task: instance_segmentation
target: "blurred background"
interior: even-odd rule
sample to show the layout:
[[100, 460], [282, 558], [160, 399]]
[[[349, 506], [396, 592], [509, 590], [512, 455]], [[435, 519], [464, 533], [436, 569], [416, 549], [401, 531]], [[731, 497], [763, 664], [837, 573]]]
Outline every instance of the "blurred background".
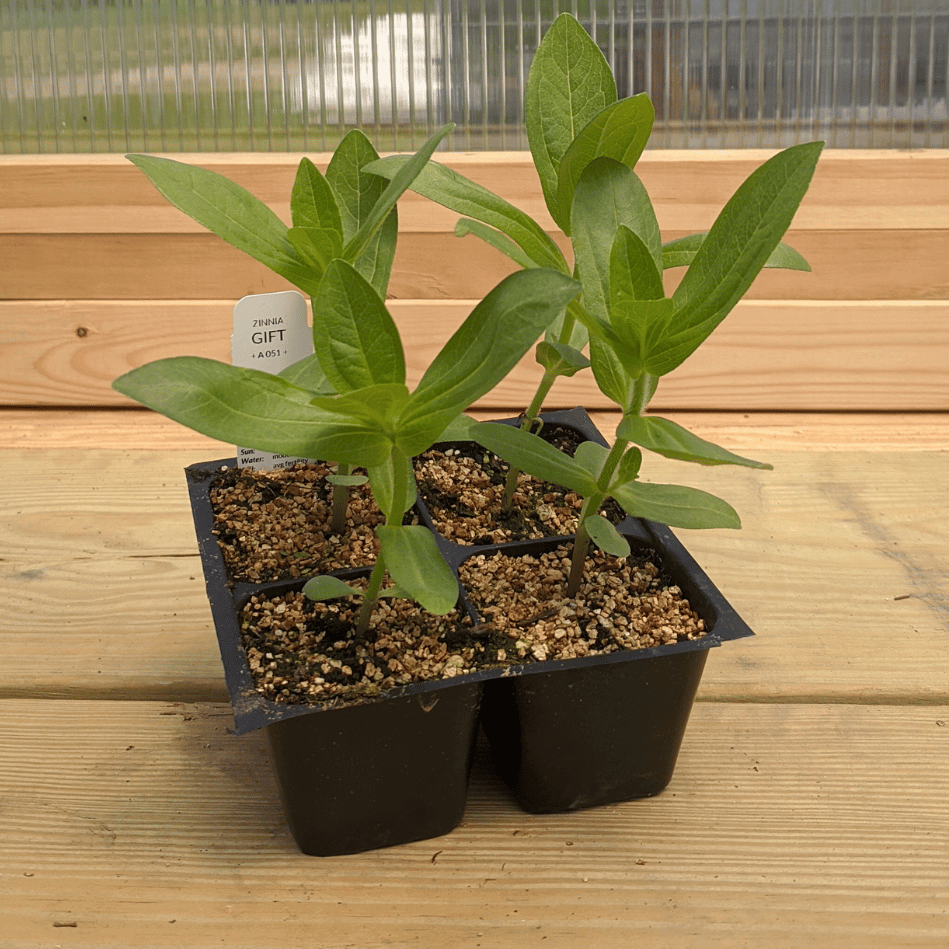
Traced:
[[533, 55], [546, 28], [561, 11], [576, 15], [613, 66], [621, 97], [644, 91], [651, 95], [657, 116], [652, 148], [774, 148], [818, 138], [837, 148], [928, 148], [949, 146], [947, 67], [949, 60], [949, 2], [943, 0], [466, 0], [0, 0], [0, 136], [5, 153], [167, 151], [330, 151], [354, 125], [363, 128], [380, 151], [415, 149], [435, 127], [452, 120], [458, 127], [444, 147], [456, 150], [518, 150], [528, 148], [523, 123], [523, 89]]

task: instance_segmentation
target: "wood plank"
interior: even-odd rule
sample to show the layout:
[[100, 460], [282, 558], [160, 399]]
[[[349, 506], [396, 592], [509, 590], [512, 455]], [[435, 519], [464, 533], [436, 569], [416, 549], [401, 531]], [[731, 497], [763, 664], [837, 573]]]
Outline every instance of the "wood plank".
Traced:
[[[949, 494], [949, 472], [943, 452], [748, 451], [775, 465], [774, 472], [688, 466], [650, 455], [642, 475], [647, 481], [687, 483], [724, 497], [742, 514], [743, 531], [680, 532], [686, 545], [758, 635], [714, 652], [701, 691], [707, 700], [856, 702], [949, 701], [949, 682], [945, 674], [945, 635], [949, 620], [949, 547], [946, 543], [945, 499]], [[182, 451], [7, 449], [0, 451], [0, 481], [6, 488], [0, 515], [0, 595], [8, 606], [7, 627], [17, 633], [0, 638], [0, 695], [96, 695], [102, 692], [128, 697], [220, 697], [221, 673], [200, 573], [182, 470], [186, 464], [211, 458], [197, 445]]]
[[[0, 155], [0, 209], [0, 233], [196, 233], [200, 227], [172, 209], [139, 171], [120, 155]], [[822, 155], [812, 185], [795, 222], [798, 229], [946, 228], [949, 202], [949, 158], [943, 149], [904, 152], [892, 150], [829, 150]], [[649, 150], [641, 157], [637, 170], [650, 193], [663, 229], [707, 229], [738, 185], [775, 152], [771, 150]], [[552, 227], [528, 152], [439, 153], [435, 159], [506, 198], [547, 227]], [[221, 154], [193, 153], [167, 156], [222, 173], [246, 187], [288, 220], [288, 202], [299, 154]], [[410, 194], [402, 201], [402, 225], [408, 229], [452, 229], [456, 216]], [[330, 155], [318, 153], [308, 156], [324, 171]]]
[[[922, 452], [949, 450], [949, 413], [899, 413], [691, 412], [674, 410], [663, 414], [706, 439], [727, 445], [739, 452], [783, 450], [833, 450]], [[149, 410], [65, 408], [33, 409], [4, 408], [0, 410], [0, 448], [137, 449], [148, 450], [195, 449], [203, 458], [224, 457], [233, 451], [232, 446], [196, 433]], [[613, 432], [620, 418], [616, 412], [592, 411], [593, 420], [604, 434]], [[474, 410], [472, 416], [482, 419], [497, 418], [501, 410]]]
[[[939, 411], [949, 406], [949, 303], [940, 301], [759, 301], [743, 300], [699, 352], [663, 381], [653, 403], [655, 409], [831, 411], [835, 410]], [[173, 302], [153, 301], [57, 301], [0, 303], [0, 405], [131, 405], [130, 401], [111, 389], [111, 381], [129, 369], [161, 357], [189, 354], [228, 361], [233, 300]], [[437, 352], [474, 306], [476, 301], [391, 300], [389, 306], [403, 336], [408, 361], [409, 385], [415, 385]], [[502, 384], [480, 402], [483, 407], [503, 408], [528, 405], [540, 379], [540, 369], [530, 353]], [[612, 407], [596, 387], [591, 372], [558, 381], [547, 406]]]
[[[44, 234], [0, 234], [0, 252], [6, 264], [0, 287], [0, 299], [222, 299], [289, 288], [286, 281], [211, 234]], [[831, 226], [824, 230], [790, 230], [786, 240], [809, 260], [813, 273], [772, 270], [762, 273], [748, 292], [750, 299], [947, 299], [949, 290], [945, 261], [949, 255], [949, 228], [933, 230], [919, 228], [839, 230]], [[389, 292], [397, 298], [478, 299], [515, 268], [509, 260], [474, 237], [456, 239], [448, 232], [401, 232]], [[682, 237], [699, 227], [663, 232], [666, 240]], [[680, 275], [670, 270], [666, 287], [671, 291]]]
[[18, 949], [211, 946], [388, 947], [615, 949], [733, 949], [738, 946], [943, 949], [949, 937], [949, 819], [942, 799], [949, 775], [949, 708], [696, 705], [670, 788], [657, 798], [554, 816], [524, 815], [499, 787], [482, 754], [476, 761], [465, 822], [445, 837], [361, 855], [324, 859], [301, 856], [288, 837], [261, 736], [227, 737], [228, 712], [219, 706], [146, 703], [7, 701], [0, 741], [0, 797], [4, 802], [4, 833], [0, 839], [0, 945]]

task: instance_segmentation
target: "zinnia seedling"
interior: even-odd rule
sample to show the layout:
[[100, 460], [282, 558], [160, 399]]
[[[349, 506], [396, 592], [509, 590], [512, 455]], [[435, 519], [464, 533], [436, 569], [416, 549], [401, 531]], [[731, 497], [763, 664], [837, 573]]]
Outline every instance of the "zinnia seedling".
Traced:
[[[256, 259], [312, 297], [318, 293], [329, 264], [336, 259], [350, 263], [384, 300], [396, 247], [398, 227], [396, 203], [453, 125], [439, 129], [388, 183], [364, 169], [379, 156], [364, 134], [354, 130], [346, 135], [332, 157], [324, 176], [307, 157], [300, 161], [290, 197], [291, 226], [287, 226], [269, 207], [241, 186], [217, 173], [162, 157], [128, 155], [170, 202], [228, 243]], [[314, 393], [334, 392], [323, 371], [318, 356], [311, 356], [286, 369], [280, 377]], [[340, 461], [333, 483], [332, 529], [338, 533], [344, 529], [349, 487], [364, 480], [351, 475], [348, 465]]]
[[[771, 158], [739, 187], [710, 230], [663, 244], [653, 206], [634, 168], [648, 141], [655, 113], [646, 94], [618, 101], [614, 76], [598, 47], [573, 17], [564, 13], [555, 21], [541, 43], [531, 67], [526, 90], [525, 111], [530, 148], [548, 210], [562, 233], [570, 238], [574, 257], [571, 265], [539, 224], [503, 198], [431, 161], [413, 182], [412, 189], [467, 217], [457, 224], [456, 234], [474, 234], [524, 267], [546, 266], [579, 279], [583, 289], [550, 326], [535, 353], [544, 375], [518, 429], [486, 422], [472, 429], [472, 437], [508, 462], [507, 498], [513, 498], [518, 469], [572, 489], [584, 497], [568, 593], [576, 595], [590, 538], [610, 553], [626, 556], [629, 545], [597, 511], [612, 496], [629, 514], [681, 528], [740, 527], [739, 517], [726, 502], [693, 488], [638, 482], [642, 447], [669, 457], [702, 464], [731, 464], [770, 468], [705, 441], [675, 423], [644, 414], [660, 380], [691, 355], [731, 311], [763, 267], [810, 270], [804, 258], [781, 241], [809, 185], [823, 142], [794, 146]], [[530, 432], [555, 379], [591, 367], [599, 388], [623, 413], [612, 450], [590, 443], [582, 444], [571, 460]], [[662, 277], [667, 268], [688, 267], [676, 291], [667, 298]], [[368, 171], [392, 176], [404, 166], [405, 158], [389, 158], [369, 165]]]
[[332, 458], [368, 469], [370, 485], [386, 523], [377, 529], [381, 549], [364, 594], [335, 577], [314, 578], [303, 590], [315, 600], [356, 594], [363, 597], [355, 634], [364, 635], [388, 571], [395, 585], [385, 594], [412, 598], [434, 614], [446, 614], [456, 605], [458, 583], [427, 528], [402, 523], [416, 496], [412, 458], [443, 438], [466, 437], [470, 422], [462, 412], [501, 381], [531, 346], [552, 318], [579, 290], [578, 284], [562, 274], [537, 268], [513, 274], [501, 282], [476, 307], [433, 360], [413, 393], [406, 386], [404, 353], [396, 325], [373, 287], [348, 262], [330, 261], [314, 301], [314, 333], [316, 357], [336, 393], [319, 394], [278, 376], [197, 357], [180, 357], [152, 362], [117, 379], [113, 387], [171, 418], [212, 437], [262, 450], [316, 459]]
[[[263, 451], [338, 462], [333, 503], [335, 525], [343, 527], [347, 489], [362, 478], [349, 473], [353, 467], [364, 467], [385, 522], [378, 530], [381, 551], [370, 577], [357, 622], [357, 636], [365, 633], [379, 595], [412, 597], [434, 614], [448, 613], [457, 603], [458, 584], [427, 528], [401, 523], [417, 497], [411, 459], [441, 439], [466, 435], [470, 422], [461, 413], [499, 383], [579, 290], [579, 285], [564, 273], [537, 268], [511, 275], [483, 299], [432, 362], [414, 392], [407, 390], [405, 358], [398, 330], [384, 303], [397, 235], [395, 204], [452, 126], [445, 126], [400, 167], [389, 183], [364, 171], [378, 156], [360, 132], [345, 137], [323, 176], [307, 158], [300, 163], [291, 198], [292, 227], [285, 226], [268, 207], [244, 189], [222, 176], [163, 158], [130, 156], [172, 203], [226, 240], [312, 295], [314, 354], [276, 375], [198, 357], [181, 357], [156, 361], [122, 376], [112, 384], [117, 390], [187, 426], [215, 438]], [[305, 593], [319, 599], [361, 593], [335, 577], [319, 577], [306, 584]], [[382, 591], [387, 571], [395, 586]]]
[[[670, 423], [643, 415], [660, 378], [685, 360], [726, 316], [764, 266], [809, 271], [806, 260], [781, 241], [809, 184], [823, 143], [797, 145], [775, 156], [745, 182], [727, 205], [710, 231], [663, 243], [652, 204], [634, 169], [649, 139], [655, 113], [645, 93], [619, 101], [611, 68], [592, 39], [572, 16], [562, 13], [545, 34], [530, 69], [524, 106], [529, 144], [546, 203], [553, 220], [571, 242], [574, 260], [570, 264], [550, 236], [530, 216], [493, 193], [436, 162], [427, 163], [411, 189], [467, 217], [457, 223], [456, 235], [475, 234], [523, 267], [548, 267], [580, 279], [583, 290], [553, 322], [535, 351], [544, 373], [520, 426], [530, 432], [555, 380], [591, 367], [600, 389], [622, 409], [625, 418], [618, 439], [699, 463], [754, 463], [721, 460], [734, 457]], [[672, 298], [664, 296], [663, 271], [684, 266], [690, 268]], [[395, 156], [372, 163], [366, 170], [393, 178], [407, 159]], [[519, 462], [502, 454], [510, 463], [506, 499], [513, 499]], [[707, 460], [712, 448], [719, 454], [716, 462]]]

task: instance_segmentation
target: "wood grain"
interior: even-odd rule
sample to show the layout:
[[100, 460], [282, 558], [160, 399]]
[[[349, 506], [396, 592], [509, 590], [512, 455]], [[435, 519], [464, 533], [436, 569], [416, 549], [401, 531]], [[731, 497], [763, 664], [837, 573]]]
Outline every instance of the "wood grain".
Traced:
[[[698, 353], [663, 380], [653, 403], [654, 409], [762, 411], [896, 410], [905, 411], [945, 410], [949, 400], [949, 303], [940, 301], [747, 301], [742, 301]], [[129, 369], [161, 357], [188, 354], [228, 360], [233, 299], [201, 301], [44, 301], [0, 303], [0, 405], [130, 405], [129, 401], [111, 389], [111, 381]], [[408, 358], [409, 385], [415, 385], [435, 354], [474, 306], [476, 301], [391, 300], [389, 307], [401, 331]], [[531, 353], [480, 405], [500, 409], [528, 405], [541, 375]], [[592, 409], [612, 407], [598, 391], [590, 372], [559, 381], [548, 399], [548, 406], [585, 405]]]
[[[673, 411], [663, 414], [706, 439], [728, 445], [735, 451], [791, 450], [932, 452], [949, 450], [949, 413], [862, 412], [836, 413]], [[28, 409], [0, 408], [0, 448], [97, 449], [153, 450], [194, 449], [202, 458], [225, 457], [234, 451], [232, 446], [196, 433], [149, 410], [116, 408], [70, 408]], [[607, 436], [614, 431], [619, 420], [617, 412], [591, 411], [594, 422]], [[496, 410], [472, 410], [473, 417], [486, 420], [516, 411], [506, 407]]]
[[[688, 483], [728, 498], [744, 517], [742, 532], [679, 532], [690, 550], [759, 635], [712, 652], [672, 786], [659, 798], [573, 814], [530, 818], [511, 803], [479, 750], [464, 824], [447, 837], [365, 855], [325, 860], [300, 856], [287, 833], [261, 734], [230, 738], [222, 679], [181, 470], [189, 462], [231, 456], [231, 449], [140, 409], [122, 408], [109, 382], [129, 367], [183, 351], [225, 359], [234, 299], [286, 285], [179, 214], [122, 156], [0, 156], [0, 406], [0, 427], [0, 594], [5, 605], [0, 630], [0, 949], [236, 946], [323, 949], [393, 947], [605, 949], [802, 949], [942, 949], [949, 941], [949, 821], [942, 797], [949, 778], [949, 681], [945, 675], [949, 596], [945, 500], [949, 493], [949, 335], [949, 151], [922, 152], [825, 152], [789, 239], [814, 265], [814, 274], [766, 273], [705, 349], [663, 384], [654, 406], [707, 438], [775, 464], [774, 472], [690, 467], [650, 457], [644, 478]], [[503, 260], [478, 243], [450, 238], [455, 216], [413, 195], [405, 196], [391, 307], [414, 355], [412, 381], [478, 297], [509, 270]], [[739, 182], [772, 152], [646, 152], [639, 167], [667, 238], [707, 227]], [[439, 158], [553, 227], [525, 154], [447, 154]], [[283, 214], [299, 155], [183, 155], [235, 178]], [[523, 406], [537, 376], [529, 358], [481, 409], [489, 416]], [[582, 375], [554, 392], [553, 403], [605, 408]], [[615, 427], [616, 413], [593, 411], [605, 433]]]
[[[138, 169], [119, 155], [0, 155], [0, 233], [197, 233], [201, 228], [169, 205]], [[945, 228], [949, 191], [949, 155], [938, 149], [913, 151], [836, 149], [823, 152], [812, 183], [796, 219], [796, 227], [803, 229]], [[707, 229], [737, 186], [775, 151], [753, 150], [647, 150], [637, 165], [664, 229]], [[552, 227], [528, 152], [502, 153], [440, 153], [435, 159], [497, 193], [535, 217], [544, 227]], [[165, 156], [205, 167], [233, 179], [282, 214], [286, 213], [299, 154], [220, 154], [194, 153]], [[403, 227], [451, 229], [457, 216], [409, 193], [400, 204]], [[317, 153], [308, 156], [324, 171], [330, 156]]]
[[[713, 652], [701, 690], [707, 700], [859, 702], [949, 702], [949, 682], [945, 674], [945, 632], [949, 624], [949, 560], [944, 520], [949, 470], [939, 452], [773, 451], [748, 453], [775, 464], [774, 472], [689, 466], [650, 456], [642, 471], [645, 480], [686, 483], [722, 496], [742, 514], [743, 531], [680, 532], [685, 544], [758, 635]], [[0, 517], [0, 594], [13, 610], [17, 634], [0, 638], [0, 696], [113, 695], [197, 699], [220, 696], [221, 673], [200, 573], [182, 469], [186, 464], [210, 458], [197, 445], [182, 451], [7, 449], [0, 451], [0, 478], [6, 499]]]
[[949, 887], [949, 819], [941, 798], [949, 776], [949, 708], [696, 705], [671, 786], [657, 798], [550, 817], [521, 813], [497, 783], [482, 753], [476, 761], [465, 822], [445, 837], [362, 855], [324, 859], [301, 856], [289, 840], [261, 735], [227, 737], [228, 712], [221, 706], [152, 703], [7, 701], [0, 739], [0, 798], [4, 803], [4, 833], [0, 839], [0, 946], [21, 949], [149, 947], [274, 946], [305, 949], [435, 946], [453, 949], [593, 946], [609, 949], [728, 949], [766, 945], [771, 949], [899, 947], [943, 949], [949, 934], [944, 894]]
[[[0, 284], [0, 300], [105, 299], [219, 299], [289, 289], [289, 283], [211, 234], [65, 234], [56, 233], [0, 235], [0, 252], [7, 263]], [[786, 240], [810, 261], [813, 273], [771, 270], [762, 273], [748, 291], [748, 299], [948, 299], [949, 281], [944, 263], [949, 255], [949, 229], [841, 230], [829, 226], [823, 230], [790, 230]], [[474, 237], [456, 239], [451, 232], [401, 232], [389, 290], [395, 298], [478, 299], [516, 268], [509, 260]], [[664, 231], [664, 240], [679, 238], [696, 229]], [[673, 289], [680, 276], [669, 271], [666, 290]]]
[[[0, 252], [7, 263], [0, 281], [0, 299], [211, 299], [286, 288], [282, 280], [225, 245], [168, 204], [145, 177], [121, 156], [0, 156]], [[751, 288], [752, 299], [947, 299], [949, 288], [943, 264], [949, 250], [949, 157], [941, 150], [908, 153], [832, 151], [825, 153], [787, 239], [813, 263], [813, 275], [767, 272]], [[457, 215], [413, 194], [406, 194], [400, 206], [401, 241], [391, 288], [397, 298], [479, 298], [511, 269], [504, 258], [475, 240], [450, 239]], [[638, 169], [652, 195], [666, 240], [707, 228], [738, 184], [772, 152], [752, 151], [646, 152]], [[553, 228], [527, 154], [443, 155], [445, 163], [495, 191], [535, 217], [547, 229]], [[298, 156], [188, 156], [179, 156], [233, 177], [288, 219], [288, 200]]]

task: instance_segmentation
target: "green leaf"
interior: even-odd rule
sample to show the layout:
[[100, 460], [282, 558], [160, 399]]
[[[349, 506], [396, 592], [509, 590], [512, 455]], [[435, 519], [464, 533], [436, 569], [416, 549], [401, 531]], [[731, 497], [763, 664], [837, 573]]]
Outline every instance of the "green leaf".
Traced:
[[571, 223], [561, 212], [558, 201], [559, 173], [561, 162], [577, 135], [606, 108], [617, 100], [616, 85], [609, 65], [596, 44], [574, 18], [567, 14], [560, 14], [543, 38], [530, 68], [525, 95], [525, 116], [529, 145], [548, 209], [558, 226], [567, 233]]
[[628, 514], [673, 527], [692, 529], [741, 528], [740, 518], [731, 506], [721, 499], [700, 490], [684, 486], [646, 483], [634, 481], [615, 488], [612, 495]]
[[[384, 464], [372, 467], [369, 471], [370, 483], [374, 498], [379, 509], [385, 516], [387, 523], [398, 523], [406, 512], [415, 504], [417, 497], [417, 486], [412, 459], [396, 451], [392, 451]], [[397, 478], [396, 464], [402, 467], [401, 478]], [[401, 500], [396, 504], [396, 491], [401, 495]]]
[[323, 371], [316, 354], [314, 353], [295, 363], [278, 373], [278, 377], [296, 386], [307, 390], [313, 394], [326, 395], [333, 394], [335, 390]]
[[340, 247], [337, 234], [310, 227], [291, 227], [288, 231], [288, 239], [298, 253], [312, 267], [314, 274], [322, 274], [332, 259], [339, 257]]
[[651, 368], [653, 352], [663, 346], [664, 334], [674, 314], [674, 305], [672, 299], [642, 300], [625, 298], [613, 303], [611, 315], [619, 345], [613, 345], [617, 356], [627, 373], [635, 380]]
[[454, 128], [454, 124], [449, 123], [436, 131], [428, 140], [395, 174], [356, 233], [346, 244], [343, 250], [343, 258], [353, 262], [364, 251], [383, 224], [386, 218], [398, 200], [411, 185], [444, 137]]
[[311, 404], [312, 394], [276, 376], [199, 357], [186, 356], [156, 361], [131, 371], [114, 381], [113, 388], [174, 420], [210, 437], [248, 448], [306, 458], [341, 461], [361, 466], [380, 463], [391, 449], [388, 440], [359, 421], [343, 419]]
[[340, 213], [333, 190], [318, 168], [306, 157], [300, 161], [291, 194], [290, 206], [292, 223], [295, 228], [304, 228], [318, 231], [325, 235], [328, 243], [336, 248], [334, 256], [338, 256], [343, 244], [343, 231]]
[[591, 366], [595, 381], [601, 392], [618, 405], [625, 412], [629, 410], [634, 399], [635, 389], [633, 377], [627, 372], [612, 346], [601, 339], [591, 335], [590, 344], [590, 352]]
[[653, 208], [642, 184], [633, 171], [609, 158], [598, 158], [585, 169], [576, 186], [572, 216], [573, 240], [577, 269], [583, 288], [583, 305], [592, 316], [607, 320], [609, 307], [612, 251], [620, 227], [624, 226], [644, 243], [654, 262], [653, 270], [658, 270], [661, 259], [661, 237]]
[[397, 586], [407, 593], [427, 610], [436, 615], [444, 615], [451, 611], [457, 603], [459, 592], [457, 579], [440, 552], [432, 534], [426, 527], [415, 525], [387, 525], [377, 528], [383, 558], [388, 571]]
[[502, 233], [494, 228], [472, 219], [463, 218], [456, 223], [454, 231], [456, 237], [462, 237], [472, 234], [502, 253], [523, 268], [538, 266], [536, 262], [527, 255], [518, 244]]
[[650, 250], [638, 235], [621, 224], [615, 237], [610, 256], [610, 321], [622, 346], [614, 346], [618, 358], [628, 373], [635, 379], [645, 371], [653, 348], [659, 345], [673, 313], [673, 300], [665, 299], [662, 278]]
[[594, 514], [585, 519], [584, 524], [587, 531], [594, 543], [607, 553], [617, 557], [627, 557], [630, 553], [630, 546], [627, 540], [619, 533], [614, 525], [602, 515]]
[[536, 359], [546, 370], [559, 376], [569, 377], [590, 366], [590, 360], [581, 352], [570, 346], [553, 341], [546, 340], [539, 343], [536, 350]]
[[642, 453], [638, 448], [632, 447], [623, 454], [610, 486], [610, 494], [617, 485], [622, 485], [637, 479], [643, 458]]
[[[340, 213], [344, 242], [349, 242], [369, 219], [372, 210], [382, 197], [386, 186], [384, 180], [366, 170], [367, 166], [378, 159], [378, 154], [368, 138], [359, 130], [352, 130], [340, 142], [327, 168], [326, 178], [333, 190]], [[358, 272], [369, 281], [381, 298], [385, 298], [396, 248], [398, 225], [397, 209], [393, 206], [377, 233], [357, 256], [353, 263]]]
[[245, 189], [221, 175], [202, 168], [155, 156], [129, 155], [125, 156], [141, 169], [165, 198], [200, 224], [230, 244], [262, 263], [310, 296], [318, 289], [320, 276], [295, 249], [288, 238], [288, 228], [270, 208]]
[[341, 260], [334, 260], [327, 269], [319, 290], [313, 301], [313, 335], [315, 352], [330, 382], [340, 392], [386, 383], [405, 383], [405, 358], [398, 329], [383, 302], [371, 285], [349, 264]]
[[617, 437], [634, 443], [666, 457], [707, 465], [731, 464], [760, 469], [771, 470], [773, 466], [736, 455], [721, 447], [698, 437], [673, 421], [655, 416], [630, 415], [623, 418], [617, 429]]
[[[447, 167], [435, 162], [429, 162], [411, 185], [413, 191], [449, 209], [495, 228], [513, 240], [535, 264], [568, 273], [569, 269], [561, 251], [543, 228], [528, 215], [489, 190]], [[393, 156], [371, 164], [367, 170], [391, 178], [409, 160], [404, 156]]]
[[437, 437], [437, 441], [444, 442], [467, 441], [472, 439], [471, 433], [472, 427], [478, 424], [476, 420], [464, 414], [460, 414], [447, 425]]
[[[605, 157], [613, 159], [631, 169], [635, 166], [645, 147], [651, 132], [654, 119], [653, 106], [647, 94], [643, 93], [615, 103], [598, 114], [575, 138], [564, 155], [559, 169], [557, 199], [561, 214], [569, 224], [575, 187], [584, 169], [596, 158]], [[569, 225], [564, 232], [570, 234]]]
[[363, 475], [347, 475], [331, 474], [326, 476], [325, 480], [330, 484], [334, 486], [345, 487], [357, 487], [366, 484], [369, 480], [367, 476]]
[[398, 220], [397, 209], [393, 207], [374, 236], [353, 261], [353, 266], [373, 287], [382, 300], [386, 298], [398, 237]]
[[749, 176], [725, 206], [706, 237], [673, 296], [676, 308], [673, 331], [650, 370], [658, 376], [673, 370], [694, 352], [727, 315], [751, 284], [786, 232], [811, 181], [823, 144], [816, 142], [791, 147], [775, 155]]
[[400, 422], [400, 449], [413, 456], [431, 445], [424, 443], [432, 425], [437, 425], [439, 434], [449, 422], [497, 385], [519, 361], [546, 327], [558, 316], [579, 290], [579, 285], [564, 275], [541, 267], [517, 272], [505, 278], [481, 301], [433, 360], [424, 374]]
[[574, 453], [574, 460], [579, 465], [595, 479], [598, 483], [609, 455], [609, 449], [591, 440], [580, 442]]
[[784, 269], [805, 272], [811, 272], [811, 266], [800, 253], [788, 245], [780, 242], [765, 262], [764, 269]]
[[396, 585], [391, 586], [379, 591], [378, 597], [381, 599], [404, 599], [409, 600], [413, 598], [409, 592]]
[[311, 600], [321, 601], [350, 596], [362, 596], [362, 592], [339, 579], [328, 575], [313, 577], [303, 587], [303, 594]]
[[379, 156], [369, 139], [360, 130], [352, 130], [341, 140], [328, 165], [325, 178], [332, 190], [339, 214], [344, 242], [350, 241], [369, 218], [372, 211], [384, 193], [385, 184], [379, 177], [368, 172], [366, 166], [377, 160]]
[[490, 422], [483, 422], [471, 429], [474, 440], [513, 466], [529, 474], [562, 486], [582, 496], [587, 496], [597, 491], [596, 474], [587, 470], [579, 460], [572, 458], [538, 437], [513, 426]]
[[610, 251], [609, 267], [610, 271], [610, 301], [621, 300], [651, 301], [662, 300], [665, 296], [661, 272], [656, 263], [655, 248], [648, 247], [641, 237], [626, 225], [621, 223], [615, 234]]
[[[662, 265], [664, 269], [690, 265], [704, 240], [707, 232], [700, 232], [662, 244]], [[807, 272], [811, 272], [811, 267], [801, 254], [788, 245], [781, 242], [775, 249], [764, 264], [764, 268], [786, 269]]]
[[367, 427], [371, 427], [390, 438], [398, 417], [409, 398], [408, 388], [402, 383], [380, 383], [337, 395], [317, 397], [311, 400], [311, 404], [325, 411], [355, 419], [361, 420]]

